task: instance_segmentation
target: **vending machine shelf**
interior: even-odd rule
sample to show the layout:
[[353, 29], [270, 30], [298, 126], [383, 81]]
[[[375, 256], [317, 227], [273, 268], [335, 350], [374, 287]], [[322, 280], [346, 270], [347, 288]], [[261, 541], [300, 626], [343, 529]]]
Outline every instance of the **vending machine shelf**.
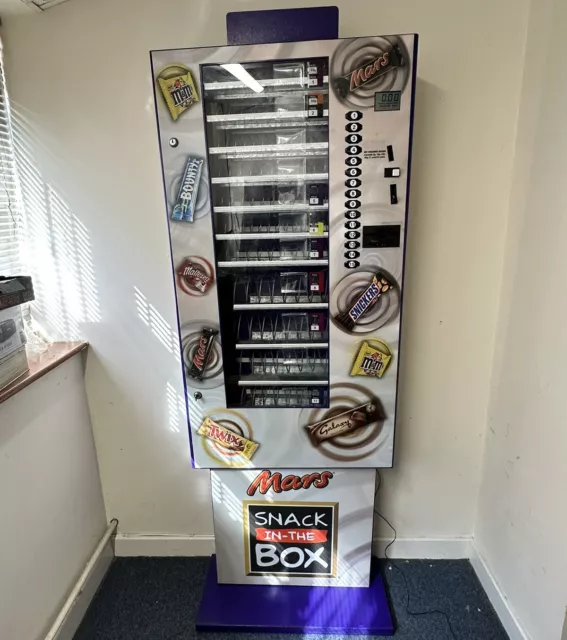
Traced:
[[[256, 80], [254, 81], [261, 87], [276, 87], [284, 89], [286, 93], [290, 92], [297, 88], [302, 88], [309, 85], [309, 77], [306, 75], [298, 75], [300, 76], [289, 78], [271, 78]], [[246, 89], [247, 85], [242, 81], [231, 81], [222, 82], [204, 82], [204, 91], [216, 91], [232, 89]], [[328, 76], [323, 76], [323, 84], [328, 84]], [[231, 65], [224, 65], [225, 68]]]
[[239, 310], [243, 311], [250, 310], [283, 310], [288, 309], [292, 310], [303, 309], [328, 309], [328, 303], [322, 303], [318, 302], [310, 303], [311, 302], [303, 303], [283, 302], [285, 303], [259, 303], [237, 304], [233, 305], [234, 310]]
[[212, 155], [221, 155], [225, 157], [233, 156], [250, 157], [260, 157], [268, 154], [271, 157], [300, 157], [310, 155], [325, 155], [328, 150], [328, 143], [317, 143], [289, 144], [274, 145], [268, 144], [246, 145], [238, 145], [223, 147], [210, 147], [208, 151]]
[[249, 268], [272, 267], [307, 266], [328, 266], [328, 260], [308, 259], [280, 259], [266, 260], [259, 259], [255, 260], [238, 260], [218, 262], [218, 268]]
[[256, 214], [264, 212], [277, 212], [288, 213], [286, 212], [297, 213], [323, 211], [328, 211], [328, 204], [318, 205], [309, 205], [308, 203], [278, 204], [251, 203], [244, 205], [214, 206], [214, 213], [249, 213]]
[[215, 239], [223, 241], [238, 240], [249, 240], [278, 239], [297, 239], [320, 238], [328, 238], [328, 232], [318, 233], [307, 231], [302, 232], [273, 232], [257, 233], [253, 232], [247, 233], [235, 233], [215, 234]]
[[[282, 98], [283, 93], [281, 90], [277, 91], [263, 91], [260, 98], [257, 92], [251, 91], [247, 89], [243, 89], [222, 94], [217, 94], [214, 98], [218, 101], [229, 102], [235, 100], [250, 101], [257, 105], [259, 100], [270, 99], [277, 99]], [[313, 93], [313, 89], [300, 88], [285, 92], [288, 96], [292, 95], [298, 98], [305, 97]], [[322, 95], [328, 94], [328, 89], [323, 87], [317, 87], [316, 92]]]
[[286, 408], [323, 407], [327, 405], [329, 393], [326, 384], [320, 387], [312, 386], [283, 386], [278, 383], [272, 383], [272, 386], [258, 387], [260, 386], [251, 386], [240, 388], [241, 392], [239, 396], [239, 406], [246, 408]]
[[263, 381], [275, 378], [275, 381], [295, 381], [299, 384], [313, 384], [314, 379], [325, 378], [324, 382], [317, 384], [325, 384], [328, 376], [328, 351], [323, 349], [290, 347], [285, 349], [273, 350], [268, 346], [263, 350], [240, 350], [235, 359], [238, 366], [238, 384], [244, 381], [256, 384], [264, 384]]
[[291, 111], [270, 111], [256, 112], [230, 113], [207, 116], [207, 122], [216, 124], [218, 128], [233, 128], [236, 126], [260, 128], [275, 128], [295, 126], [328, 126], [328, 119], [329, 113], [327, 109], [324, 109], [320, 118], [309, 118], [309, 110]]
[[268, 342], [262, 343], [247, 342], [243, 343], [237, 343], [234, 348], [238, 350], [245, 349], [274, 349], [309, 348], [328, 349], [329, 346], [327, 342], [292, 342], [286, 343]]
[[252, 375], [244, 378], [238, 379], [237, 384], [240, 386], [250, 387], [251, 386], [263, 387], [267, 386], [270, 387], [275, 385], [286, 386], [309, 386], [322, 387], [328, 384], [328, 379], [320, 380], [302, 379], [299, 375], [294, 379], [287, 380], [279, 378], [272, 380], [268, 380], [262, 377], [255, 378]]
[[213, 185], [219, 184], [230, 185], [246, 185], [253, 186], [269, 184], [294, 184], [298, 185], [310, 182], [324, 182], [328, 180], [328, 173], [315, 173], [313, 174], [291, 174], [255, 175], [237, 175], [214, 177], [210, 179]]

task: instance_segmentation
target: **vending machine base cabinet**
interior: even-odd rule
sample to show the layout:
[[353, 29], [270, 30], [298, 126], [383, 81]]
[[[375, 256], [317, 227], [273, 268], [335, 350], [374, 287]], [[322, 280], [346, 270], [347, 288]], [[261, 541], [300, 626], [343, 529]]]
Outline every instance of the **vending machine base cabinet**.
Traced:
[[196, 622], [196, 631], [212, 631], [319, 634], [370, 635], [393, 636], [394, 626], [378, 561], [375, 557], [372, 561], [370, 586], [362, 588], [301, 586], [218, 584], [216, 555], [212, 555]]

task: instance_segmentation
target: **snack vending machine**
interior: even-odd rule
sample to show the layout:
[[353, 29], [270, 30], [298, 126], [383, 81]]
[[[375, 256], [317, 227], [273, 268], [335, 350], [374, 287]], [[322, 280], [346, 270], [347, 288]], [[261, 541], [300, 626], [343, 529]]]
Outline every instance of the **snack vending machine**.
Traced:
[[[417, 36], [401, 35], [303, 42], [153, 51], [151, 55], [168, 222], [176, 290], [182, 360], [194, 467], [212, 468], [217, 540], [218, 575], [221, 582], [261, 582], [277, 573], [298, 578], [297, 584], [368, 585], [370, 543], [364, 547], [364, 562], [348, 577], [344, 561], [348, 544], [340, 538], [344, 514], [371, 539], [374, 468], [392, 466], [394, 438]], [[328, 545], [325, 572], [317, 560], [299, 568], [297, 551], [274, 560], [252, 546], [272, 540], [270, 521], [293, 543], [305, 521], [313, 541]], [[293, 507], [302, 501], [311, 509], [323, 495], [335, 507], [319, 517], [299, 517]], [[284, 501], [272, 519], [249, 499], [268, 495]], [[222, 547], [245, 535], [239, 559], [221, 563]], [[237, 507], [239, 525], [231, 524], [231, 510], [216, 508], [217, 496], [230, 494]], [[291, 515], [295, 527], [281, 525]], [[231, 527], [241, 527], [243, 533], [231, 533]]]

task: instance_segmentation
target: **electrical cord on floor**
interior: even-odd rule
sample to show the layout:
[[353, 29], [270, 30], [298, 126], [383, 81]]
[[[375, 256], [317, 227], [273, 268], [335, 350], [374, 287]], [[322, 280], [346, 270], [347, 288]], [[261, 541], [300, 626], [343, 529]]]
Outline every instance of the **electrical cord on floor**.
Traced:
[[[397, 541], [397, 532], [395, 528], [384, 515], [382, 515], [374, 506], [374, 511], [387, 525], [393, 531], [393, 539], [386, 545], [384, 554], [390, 565], [398, 571], [402, 577], [404, 582], [406, 593], [406, 603], [405, 610], [407, 614], [413, 617], [420, 617], [434, 615], [441, 615], [445, 618], [449, 630], [452, 636], [453, 640], [458, 640], [453, 628], [448, 614], [444, 611], [440, 609], [432, 609], [420, 612], [410, 611], [410, 588], [403, 570], [388, 556], [388, 549]], [[376, 471], [378, 482], [375, 494], [375, 499], [382, 485], [382, 478], [380, 472]]]

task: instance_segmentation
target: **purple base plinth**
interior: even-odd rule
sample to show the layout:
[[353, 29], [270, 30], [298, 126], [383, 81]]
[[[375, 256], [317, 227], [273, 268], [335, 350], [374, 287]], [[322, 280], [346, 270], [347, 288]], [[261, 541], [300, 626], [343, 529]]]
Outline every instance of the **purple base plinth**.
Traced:
[[216, 556], [212, 555], [211, 561], [196, 622], [196, 630], [201, 631], [216, 631], [364, 635], [393, 635], [394, 627], [387, 600], [384, 584], [377, 563], [373, 561], [371, 585], [367, 588], [236, 585], [217, 584]]

